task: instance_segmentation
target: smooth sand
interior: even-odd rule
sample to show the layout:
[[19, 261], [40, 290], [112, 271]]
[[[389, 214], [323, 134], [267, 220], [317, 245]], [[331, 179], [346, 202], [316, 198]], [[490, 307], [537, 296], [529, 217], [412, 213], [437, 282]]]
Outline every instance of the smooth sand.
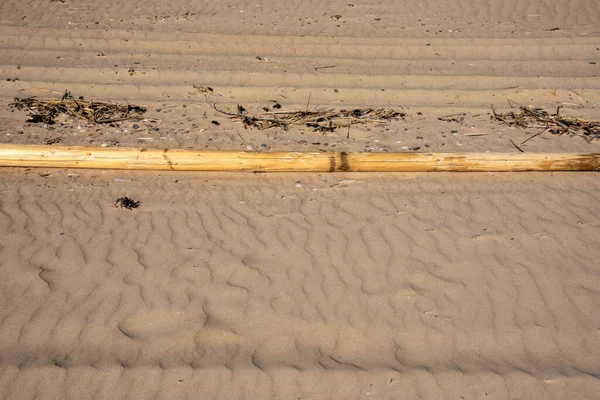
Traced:
[[[600, 391], [600, 248], [600, 178], [597, 173], [285, 174], [164, 173], [3, 168], [0, 177], [0, 398], [15, 399], [210, 399], [594, 399]], [[519, 144], [539, 130], [515, 130], [490, 120], [491, 105], [505, 112], [510, 101], [597, 119], [600, 96], [597, 1], [435, 0], [395, 2], [301, 2], [93, 1], [5, 0], [0, 7], [0, 142], [37, 143], [174, 148], [382, 151], [517, 151], [509, 139]], [[248, 130], [209, 107], [209, 102], [231, 111], [240, 103], [253, 113], [272, 100], [287, 110], [320, 107], [403, 107], [406, 119], [323, 134], [300, 128], [268, 131]], [[60, 96], [66, 88], [76, 96], [149, 105], [148, 120], [95, 127], [62, 119], [51, 127], [25, 123], [26, 113], [5, 106], [15, 97]], [[525, 151], [599, 152], [599, 143], [544, 133], [520, 147]], [[127, 195], [143, 203], [133, 211], [113, 207], [116, 199]], [[442, 122], [437, 117], [464, 112], [463, 122]], [[214, 88], [212, 93], [200, 93], [192, 84]]]

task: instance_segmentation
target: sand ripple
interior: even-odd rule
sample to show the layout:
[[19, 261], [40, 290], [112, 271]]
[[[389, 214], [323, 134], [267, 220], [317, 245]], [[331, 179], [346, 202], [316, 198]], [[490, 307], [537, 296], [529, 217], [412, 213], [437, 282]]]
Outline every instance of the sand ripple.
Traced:
[[[0, 326], [3, 397], [82, 397], [84, 392], [112, 398], [200, 393], [202, 397], [319, 397], [393, 396], [401, 390], [411, 397], [437, 398], [451, 395], [509, 397], [511, 392], [560, 398], [568, 393], [590, 398], [598, 387], [598, 303], [600, 287], [597, 270], [599, 221], [595, 211], [599, 190], [596, 174], [528, 174], [493, 176], [453, 175], [450, 184], [433, 175], [349, 175], [347, 182], [336, 176], [252, 176], [180, 174], [153, 179], [140, 173], [126, 173], [127, 184], [104, 179], [98, 188], [94, 172], [82, 172], [78, 180], [56, 174], [46, 178], [18, 171], [6, 174], [0, 190], [0, 263], [2, 272]], [[133, 211], [112, 208], [113, 199], [124, 193], [142, 201], [142, 207]]]

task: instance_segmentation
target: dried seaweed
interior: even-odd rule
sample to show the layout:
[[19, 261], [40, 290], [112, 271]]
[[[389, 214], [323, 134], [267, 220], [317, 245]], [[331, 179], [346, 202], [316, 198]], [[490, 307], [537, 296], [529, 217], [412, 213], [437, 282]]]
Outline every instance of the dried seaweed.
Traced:
[[127, 209], [132, 210], [139, 207], [141, 203], [140, 201], [136, 201], [128, 197], [120, 197], [115, 201], [115, 205], [114, 206], [118, 208], [123, 208]]
[[512, 127], [525, 128], [540, 128], [544, 130], [541, 133], [547, 130], [551, 133], [559, 135], [570, 134], [582, 137], [589, 142], [600, 139], [600, 120], [587, 120], [575, 117], [560, 114], [560, 105], [554, 114], [550, 114], [541, 108], [519, 106], [519, 112], [511, 111], [507, 113], [498, 113], [492, 108], [493, 112], [491, 118]]
[[438, 120], [446, 122], [455, 122], [460, 123], [464, 122], [465, 116], [466, 118], [466, 113], [459, 113], [455, 114], [451, 114], [439, 117], [438, 116]]
[[30, 97], [22, 99], [15, 98], [14, 102], [8, 105], [20, 110], [23, 109], [29, 111], [29, 118], [28, 122], [39, 123], [54, 124], [57, 116], [63, 114], [74, 120], [82, 120], [92, 124], [101, 124], [110, 123], [128, 120], [138, 120], [143, 118], [142, 114], [146, 111], [145, 107], [134, 105], [85, 100], [82, 96], [76, 99], [66, 90], [61, 99], [42, 99], [35, 97]]
[[359, 124], [387, 122], [394, 118], [404, 118], [406, 114], [392, 109], [380, 108], [360, 108], [349, 110], [336, 110], [332, 109], [318, 110], [268, 111], [258, 114], [250, 115], [243, 106], [237, 105], [237, 113], [231, 113], [220, 110], [213, 103], [212, 108], [221, 113], [230, 116], [230, 118], [242, 122], [245, 128], [256, 128], [261, 130], [278, 127], [286, 130], [295, 125], [302, 125], [312, 128], [316, 131], [325, 132], [334, 132], [336, 128]]

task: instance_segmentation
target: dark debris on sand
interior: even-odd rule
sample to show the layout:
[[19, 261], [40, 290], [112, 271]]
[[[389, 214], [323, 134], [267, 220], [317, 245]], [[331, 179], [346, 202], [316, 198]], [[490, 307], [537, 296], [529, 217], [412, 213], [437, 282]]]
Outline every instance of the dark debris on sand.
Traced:
[[115, 207], [119, 208], [123, 208], [127, 209], [132, 210], [139, 207], [142, 203], [140, 201], [136, 201], [128, 197], [121, 197], [117, 199], [115, 203]]
[[580, 118], [564, 115], [560, 113], [560, 105], [553, 115], [540, 108], [519, 106], [519, 112], [513, 111], [506, 113], [497, 113], [494, 109], [491, 118], [512, 127], [525, 128], [540, 128], [553, 134], [561, 135], [568, 134], [576, 135], [582, 137], [589, 142], [600, 139], [600, 121], [596, 120], [585, 120]]
[[218, 109], [215, 104], [210, 105], [213, 109], [220, 113], [227, 115], [231, 118], [242, 122], [245, 128], [256, 128], [262, 130], [277, 127], [286, 130], [291, 126], [296, 125], [303, 125], [312, 128], [316, 131], [327, 132], [335, 131], [336, 128], [359, 124], [388, 122], [394, 118], [404, 118], [406, 114], [393, 109], [383, 108], [360, 108], [349, 110], [336, 110], [332, 109], [279, 111], [282, 106], [277, 103], [272, 107], [278, 109], [278, 111], [267, 111], [257, 114], [251, 114], [241, 105], [237, 105], [237, 113], [231, 113]]
[[82, 120], [92, 124], [103, 124], [129, 120], [138, 120], [143, 119], [142, 115], [147, 111], [145, 107], [136, 105], [84, 100], [83, 96], [76, 99], [66, 90], [62, 98], [46, 99], [42, 99], [35, 97], [30, 97], [22, 99], [16, 98], [9, 105], [19, 110], [26, 110], [30, 113], [28, 122], [39, 123], [54, 124], [57, 116], [63, 114], [74, 120]]

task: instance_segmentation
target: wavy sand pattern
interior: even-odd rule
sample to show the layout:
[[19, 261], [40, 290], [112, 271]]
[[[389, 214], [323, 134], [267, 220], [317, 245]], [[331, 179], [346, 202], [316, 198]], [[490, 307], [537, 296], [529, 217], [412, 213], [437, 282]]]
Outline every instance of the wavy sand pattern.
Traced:
[[[201, 174], [4, 169], [0, 175], [0, 398], [15, 399], [269, 399], [594, 399], [600, 390], [600, 219], [600, 180], [595, 173], [451, 174]], [[597, 119], [600, 100], [598, 1], [508, 0], [309, 1], [295, 2], [255, 1], [7, 0], [0, 2], [0, 139], [4, 143], [45, 143], [59, 139], [61, 144], [225, 149], [395, 151], [418, 147], [422, 151], [517, 151], [508, 138], [520, 143], [536, 131], [514, 131], [489, 120], [490, 106], [507, 107], [507, 100]], [[272, 99], [287, 109], [310, 107], [402, 107], [407, 119], [324, 134], [310, 130], [270, 131], [247, 130], [209, 107], [209, 102], [229, 111], [239, 103], [258, 111]], [[68, 122], [49, 127], [25, 123], [25, 114], [5, 107], [14, 97], [59, 96], [67, 89], [87, 98], [148, 104], [148, 120], [92, 128]], [[522, 146], [525, 151], [599, 152], [598, 143], [544, 134]], [[121, 195], [142, 201], [141, 207], [131, 211], [112, 206]], [[450, 113], [466, 113], [466, 121], [452, 124], [436, 119]], [[191, 85], [211, 86], [215, 92], [202, 94]]]
[[[441, 184], [436, 177], [400, 174], [380, 178], [371, 174], [317, 177], [283, 175], [238, 177], [183, 174], [164, 176], [158, 181], [142, 173], [126, 173], [125, 182], [112, 182], [117, 171], [100, 180], [91, 172], [82, 172], [76, 185], [71, 177], [52, 174], [38, 187], [39, 175], [15, 170], [3, 181], [1, 214], [2, 316], [0, 327], [2, 370], [2, 397], [106, 398], [186, 395], [190, 398], [224, 397], [299, 398], [396, 398], [400, 392], [409, 397], [446, 398], [516, 397], [592, 398], [598, 388], [598, 333], [600, 281], [597, 276], [599, 220], [592, 206], [598, 204], [599, 183], [594, 175], [555, 174], [551, 180], [532, 174], [494, 176], [452, 175], [452, 183]], [[125, 192], [143, 201], [141, 208], [131, 211], [112, 208], [112, 199]]]
[[[94, 99], [135, 102], [150, 105], [150, 124], [122, 123], [118, 129], [81, 129], [74, 123], [74, 131], [58, 126], [49, 135], [60, 134], [62, 144], [119, 144], [131, 146], [215, 148], [225, 149], [267, 146], [272, 149], [316, 150], [325, 143], [352, 151], [379, 150], [373, 139], [390, 151], [401, 151], [403, 146], [439, 151], [514, 151], [514, 147], [500, 134], [515, 133], [489, 121], [490, 106], [508, 108], [508, 100], [525, 105], [529, 104], [554, 110], [561, 104], [563, 111], [583, 118], [596, 118], [600, 100], [598, 30], [600, 8], [595, 0], [577, 0], [563, 6], [552, 0], [504, 1], [481, 0], [376, 1], [362, 3], [337, 0], [330, 2], [309, 1], [281, 4], [271, 1], [200, 2], [185, 0], [169, 1], [90, 1], [8, 0], [0, 3], [0, 98], [8, 102], [15, 97], [60, 95], [68, 88], [74, 95]], [[285, 109], [311, 107], [403, 107], [409, 115], [409, 125], [392, 124], [393, 139], [383, 130], [353, 127], [352, 135], [322, 138], [320, 134], [306, 138], [306, 145], [297, 145], [298, 140], [266, 138], [262, 133], [245, 130], [208, 106], [211, 102], [231, 111], [238, 104], [260, 108], [272, 100], [280, 101]], [[24, 124], [24, 115], [1, 108], [0, 120], [10, 136], [2, 136], [2, 142], [46, 142], [49, 131]], [[458, 133], [481, 132], [491, 136], [476, 140], [444, 140], [430, 137], [428, 143], [415, 142], [415, 137], [455, 129], [436, 117], [461, 111], [477, 119], [467, 121]], [[558, 139], [529, 141], [528, 147], [535, 151], [591, 151], [583, 142], [567, 144]], [[214, 88], [207, 97], [193, 88], [194, 84]], [[211, 123], [215, 119], [222, 124], [218, 129]]]

